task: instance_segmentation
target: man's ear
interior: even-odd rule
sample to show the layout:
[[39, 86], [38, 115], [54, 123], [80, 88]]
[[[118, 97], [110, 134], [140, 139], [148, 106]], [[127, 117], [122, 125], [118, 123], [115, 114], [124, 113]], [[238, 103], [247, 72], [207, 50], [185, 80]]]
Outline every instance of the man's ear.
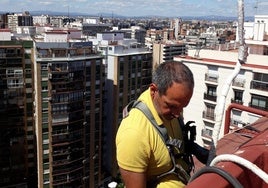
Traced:
[[154, 98], [155, 94], [158, 90], [158, 89], [156, 85], [157, 84], [151, 83], [149, 87], [150, 87], [150, 93], [152, 98]]

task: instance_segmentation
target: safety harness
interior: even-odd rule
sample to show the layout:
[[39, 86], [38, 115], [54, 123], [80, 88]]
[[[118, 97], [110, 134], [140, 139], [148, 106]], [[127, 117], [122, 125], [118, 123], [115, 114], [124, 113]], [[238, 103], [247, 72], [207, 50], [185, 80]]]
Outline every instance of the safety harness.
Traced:
[[[194, 165], [193, 161], [192, 156], [191, 154], [183, 153], [174, 154], [176, 149], [182, 152], [183, 141], [178, 139], [169, 138], [166, 127], [163, 125], [158, 125], [151, 112], [145, 103], [135, 100], [129, 103], [123, 110], [123, 118], [127, 117], [129, 113], [129, 112], [132, 108], [136, 108], [140, 110], [144, 114], [154, 127], [159, 134], [166, 146], [169, 152], [170, 157], [173, 165], [172, 169], [159, 175], [157, 175], [156, 180], [158, 180], [163, 177], [172, 174], [176, 175], [184, 184], [187, 184], [190, 178], [190, 173]], [[189, 169], [186, 171], [181, 165], [176, 163], [176, 158], [181, 158], [189, 165]], [[182, 129], [184, 137], [187, 135], [188, 138], [188, 130], [187, 133], [185, 131], [187, 130], [183, 129]], [[181, 125], [181, 122], [178, 123]], [[181, 121], [183, 120], [178, 120]]]

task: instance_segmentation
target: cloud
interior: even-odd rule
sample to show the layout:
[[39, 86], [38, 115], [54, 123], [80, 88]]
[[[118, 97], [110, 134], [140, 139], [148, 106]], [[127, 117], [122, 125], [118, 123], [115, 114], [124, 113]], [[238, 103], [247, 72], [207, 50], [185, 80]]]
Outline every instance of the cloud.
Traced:
[[53, 2], [45, 1], [41, 2], [38, 3], [45, 5], [49, 5], [53, 4]]

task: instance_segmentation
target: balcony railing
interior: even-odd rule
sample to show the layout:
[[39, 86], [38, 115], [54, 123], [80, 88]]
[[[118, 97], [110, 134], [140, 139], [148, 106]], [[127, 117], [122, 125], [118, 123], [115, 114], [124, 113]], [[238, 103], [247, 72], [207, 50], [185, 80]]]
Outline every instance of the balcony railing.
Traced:
[[243, 79], [235, 79], [232, 84], [233, 86], [240, 87], [244, 88], [245, 82], [245, 80]]
[[204, 137], [211, 138], [212, 136], [212, 131], [211, 131], [207, 129], [202, 129], [201, 136]]
[[267, 82], [263, 82], [254, 80], [252, 81], [251, 82], [251, 87], [249, 88], [254, 89], [265, 91], [268, 91], [268, 83]]
[[74, 51], [70, 51], [66, 50], [60, 51], [48, 51], [44, 53], [45, 52], [38, 52], [37, 54], [37, 58], [67, 58], [80, 57], [97, 56], [95, 55], [100, 56], [101, 54], [102, 53], [92, 50], [88, 49], [90, 50], [84, 49], [86, 50]]
[[243, 105], [243, 101], [239, 99], [231, 99], [231, 103], [235, 103]]
[[267, 105], [264, 107], [255, 105], [250, 102], [248, 106], [258, 109], [266, 111], [268, 111], [268, 106]]
[[217, 83], [218, 81], [218, 75], [212, 74], [207, 74], [209, 73], [205, 74], [205, 81], [208, 81]]
[[206, 93], [204, 93], [204, 99], [216, 102], [217, 96], [210, 95]]
[[203, 118], [208, 119], [214, 121], [215, 121], [215, 114], [216, 113], [212, 112], [203, 111]]

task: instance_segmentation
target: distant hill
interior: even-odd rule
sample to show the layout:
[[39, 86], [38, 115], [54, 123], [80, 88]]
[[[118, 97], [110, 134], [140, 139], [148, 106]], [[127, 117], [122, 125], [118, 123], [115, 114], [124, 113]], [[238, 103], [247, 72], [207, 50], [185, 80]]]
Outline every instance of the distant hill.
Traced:
[[[192, 16], [187, 16], [181, 17], [182, 19], [187, 20], [203, 20], [218, 21], [234, 21], [238, 19], [237, 17], [231, 16], [230, 17], [226, 16], [219, 16], [213, 15], [210, 15], [206, 16], [198, 16], [200, 17]], [[245, 21], [254, 21], [254, 17], [253, 16], [251, 17], [245, 17]]]
[[[101, 17], [126, 18], [134, 18], [138, 19], [147, 18], [157, 18], [155, 17], [164, 18], [168, 18], [164, 16], [153, 15], [139, 16], [125, 16], [116, 14], [108, 13], [89, 13], [67, 12], [46, 11], [41, 10], [43, 11], [29, 11], [31, 15], [42, 15], [61, 16], [67, 16], [74, 17], [83, 16], [96, 17], [103, 16]], [[177, 18], [181, 18], [184, 20], [200, 20], [219, 21], [233, 21], [237, 20], [237, 17], [233, 16], [222, 16], [212, 15], [208, 15], [206, 16], [177, 16]], [[252, 16], [250, 17], [245, 17], [245, 21], [254, 21], [254, 17]], [[0, 11], [0, 14], [4, 14], [8, 12], [2, 11]], [[10, 12], [8, 13], [12, 13], [14, 12]]]

